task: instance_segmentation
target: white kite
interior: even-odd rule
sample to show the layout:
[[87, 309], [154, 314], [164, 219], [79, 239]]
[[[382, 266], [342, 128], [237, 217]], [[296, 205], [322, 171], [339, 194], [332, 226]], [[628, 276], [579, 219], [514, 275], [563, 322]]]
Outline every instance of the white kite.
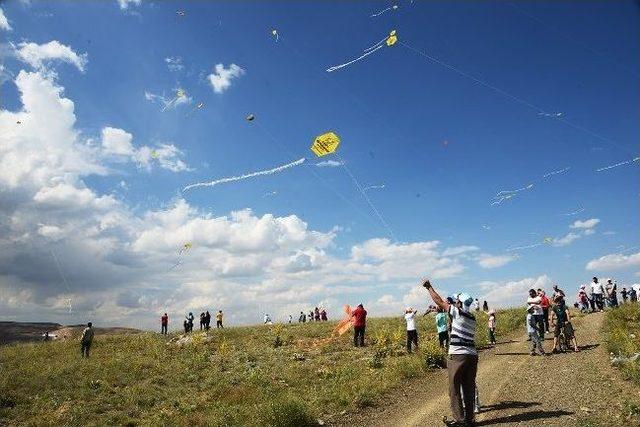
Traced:
[[363, 191], [365, 191], [373, 189], [383, 189], [385, 188], [385, 184], [380, 184], [382, 185], [371, 185], [363, 188]]
[[341, 69], [361, 60], [385, 46], [385, 44], [389, 47], [395, 45], [398, 40], [396, 30], [392, 30], [388, 35], [378, 42], [370, 47], [364, 50], [362, 55], [352, 60], [342, 64], [330, 67], [325, 71], [332, 72]]
[[519, 192], [523, 191], [528, 190], [534, 187], [533, 183], [522, 188], [514, 190], [510, 190], [502, 191], [498, 192], [494, 197], [491, 205], [498, 205], [505, 201], [510, 199], [516, 196]]
[[304, 157], [295, 161], [272, 169], [259, 171], [245, 174], [238, 176], [229, 177], [216, 180], [208, 182], [204, 182], [191, 184], [183, 188], [183, 192], [193, 188], [200, 187], [212, 187], [220, 184], [244, 180], [258, 176], [271, 175], [278, 173], [290, 168], [303, 164], [306, 160]]

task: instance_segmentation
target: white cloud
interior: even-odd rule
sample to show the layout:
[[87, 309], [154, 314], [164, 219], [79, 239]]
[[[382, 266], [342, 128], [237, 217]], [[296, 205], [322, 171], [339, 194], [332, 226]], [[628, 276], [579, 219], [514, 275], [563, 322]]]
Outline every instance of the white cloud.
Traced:
[[466, 245], [462, 245], [464, 246], [460, 246], [448, 248], [443, 252], [443, 256], [453, 256], [460, 255], [465, 253], [477, 251], [481, 249], [476, 246]]
[[119, 128], [106, 127], [102, 129], [102, 146], [103, 150], [106, 154], [110, 154], [124, 156], [131, 156], [135, 153], [132, 144], [133, 135]]
[[176, 72], [181, 71], [185, 68], [182, 62], [182, 58], [179, 56], [175, 57], [167, 57], [164, 59], [166, 64], [169, 71]]
[[586, 270], [597, 271], [608, 271], [640, 266], [640, 252], [628, 255], [618, 254], [611, 254], [589, 261], [586, 266]]
[[479, 266], [485, 269], [491, 269], [501, 267], [515, 260], [516, 258], [515, 256], [507, 255], [500, 255], [480, 254], [476, 259]]
[[244, 69], [233, 63], [227, 68], [222, 64], [217, 64], [213, 73], [208, 76], [209, 81], [212, 86], [215, 93], [222, 93], [228, 89], [231, 85], [232, 80], [241, 76], [245, 73]]
[[575, 221], [570, 227], [570, 228], [575, 229], [590, 229], [594, 227], [599, 223], [600, 223], [600, 219], [594, 218], [593, 218], [583, 221], [579, 220]]
[[108, 157], [120, 161], [131, 161], [136, 162], [138, 166], [150, 171], [155, 163], [160, 167], [175, 172], [188, 171], [192, 170], [187, 165], [181, 158], [185, 154], [172, 144], [159, 144], [155, 147], [143, 146], [139, 148], [135, 148], [132, 143], [133, 135], [119, 128], [107, 127], [102, 129], [102, 137], [101, 141], [102, 153]]
[[555, 246], [565, 246], [569, 245], [581, 237], [581, 235], [576, 233], [571, 232], [561, 238], [554, 238], [552, 244]]
[[84, 72], [88, 61], [86, 53], [79, 55], [68, 46], [62, 44], [56, 40], [43, 44], [38, 44], [31, 42], [24, 42], [20, 43], [15, 51], [17, 57], [24, 62], [39, 70], [43, 69], [50, 61], [57, 60], [69, 63], [75, 66], [79, 71]]
[[4, 13], [3, 9], [1, 7], [0, 10], [0, 30], [11, 31], [12, 31], [12, 28], [7, 18]]
[[120, 8], [122, 10], [126, 10], [131, 6], [139, 6], [142, 2], [142, 0], [117, 0]]
[[316, 163], [317, 168], [318, 167], [338, 167], [343, 165], [343, 161], [327, 160], [325, 161], [323, 161]]
[[481, 296], [478, 296], [479, 301], [487, 301], [490, 307], [501, 307], [524, 306], [530, 289], [536, 289], [540, 288], [548, 290], [552, 284], [551, 280], [547, 275], [543, 275], [536, 278], [527, 278], [515, 281], [499, 282], [486, 281], [479, 283], [476, 287]]

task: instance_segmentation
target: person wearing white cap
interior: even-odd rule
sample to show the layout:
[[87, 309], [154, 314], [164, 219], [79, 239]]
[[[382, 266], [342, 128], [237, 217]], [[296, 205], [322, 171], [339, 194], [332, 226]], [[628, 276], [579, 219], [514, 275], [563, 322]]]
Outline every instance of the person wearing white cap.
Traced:
[[453, 417], [452, 421], [445, 420], [445, 424], [449, 426], [466, 426], [475, 425], [474, 416], [476, 389], [476, 378], [478, 362], [478, 357], [475, 345], [476, 319], [470, 311], [470, 307], [474, 300], [471, 296], [464, 294], [459, 294], [452, 298], [453, 303], [443, 299], [433, 288], [428, 279], [423, 282], [422, 286], [426, 288], [436, 305], [449, 313], [451, 320], [451, 330], [449, 350], [448, 371], [450, 404]]
[[407, 328], [407, 349], [408, 353], [412, 353], [412, 344], [414, 345], [416, 350], [418, 350], [418, 336], [415, 321], [415, 316], [418, 311], [408, 306], [405, 311], [404, 317], [406, 322]]

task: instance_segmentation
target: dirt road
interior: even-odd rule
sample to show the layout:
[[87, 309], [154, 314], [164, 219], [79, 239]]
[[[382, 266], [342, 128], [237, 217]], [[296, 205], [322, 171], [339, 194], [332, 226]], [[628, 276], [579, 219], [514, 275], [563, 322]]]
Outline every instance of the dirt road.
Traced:
[[[640, 390], [629, 383], [622, 380], [619, 372], [610, 366], [608, 357], [600, 336], [603, 313], [587, 315], [576, 322], [578, 342], [583, 351], [577, 353], [556, 354], [546, 357], [530, 357], [525, 336], [498, 345], [493, 349], [481, 352], [477, 379], [482, 410], [476, 419], [478, 426], [498, 425], [503, 426], [597, 426], [626, 425], [621, 417], [621, 405], [625, 399], [640, 403]], [[429, 375], [388, 396], [385, 400], [392, 403], [368, 409], [349, 418], [349, 425], [386, 426], [442, 426], [442, 416], [450, 414], [446, 371], [442, 370]], [[545, 342], [545, 350], [552, 350], [552, 337], [549, 333]]]

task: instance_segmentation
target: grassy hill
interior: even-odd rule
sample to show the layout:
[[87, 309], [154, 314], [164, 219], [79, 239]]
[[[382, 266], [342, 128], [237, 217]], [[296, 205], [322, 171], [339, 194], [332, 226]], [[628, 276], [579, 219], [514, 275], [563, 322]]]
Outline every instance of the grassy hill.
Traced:
[[38, 322], [0, 322], [0, 345], [17, 342], [24, 342], [39, 341], [42, 339], [42, 335], [47, 331], [51, 331], [60, 328], [62, 325], [56, 323]]
[[[178, 345], [179, 334], [164, 336], [154, 333], [125, 334], [96, 336], [90, 359], [81, 359], [77, 340], [0, 346], [0, 365], [4, 374], [0, 378], [0, 424], [15, 425], [143, 425], [298, 426], [313, 425], [336, 414], [375, 404], [385, 393], [427, 370], [443, 366], [445, 355], [438, 347], [433, 316], [419, 318], [420, 351], [414, 354], [405, 352], [405, 324], [402, 318], [371, 318], [367, 326], [367, 348], [353, 348], [350, 335], [329, 339], [334, 322], [231, 328], [191, 334], [190, 342]], [[498, 338], [518, 329], [524, 333], [524, 312], [521, 308], [498, 312]], [[481, 347], [487, 343], [486, 314], [480, 313], [478, 325], [477, 344]]]

